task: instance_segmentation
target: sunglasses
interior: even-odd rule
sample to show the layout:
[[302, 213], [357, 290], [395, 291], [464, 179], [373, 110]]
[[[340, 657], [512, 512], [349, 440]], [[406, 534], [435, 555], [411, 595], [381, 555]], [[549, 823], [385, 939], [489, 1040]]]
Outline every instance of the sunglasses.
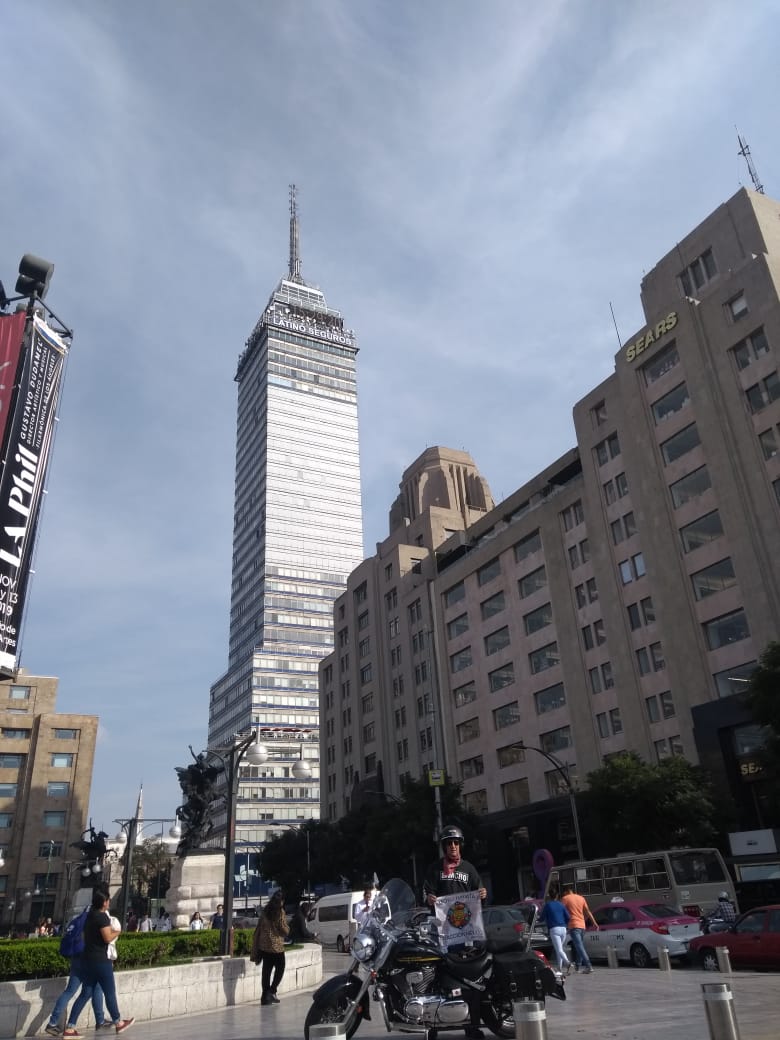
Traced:
[[454, 845], [459, 846], [461, 843], [460, 839], [453, 838], [449, 838], [444, 840], [443, 844], [448, 845]]

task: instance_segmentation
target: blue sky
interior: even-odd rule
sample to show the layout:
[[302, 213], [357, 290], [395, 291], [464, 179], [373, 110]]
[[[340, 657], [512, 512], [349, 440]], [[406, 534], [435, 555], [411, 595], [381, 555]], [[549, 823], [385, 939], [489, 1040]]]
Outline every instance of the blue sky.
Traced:
[[304, 277], [321, 288], [358, 334], [364, 529], [367, 554], [387, 535], [387, 513], [403, 471], [427, 446], [441, 444], [470, 451], [499, 501], [574, 444], [571, 405], [612, 371], [617, 344], [610, 301], [624, 342], [642, 325], [639, 280], [682, 236], [750, 179], [737, 150], [735, 123], [747, 138], [768, 194], [780, 196], [778, 6], [776, 2], [585, 0], [396, 0], [222, 1], [8, 0], [3, 15], [0, 279], [11, 289], [20, 255], [31, 251], [56, 263], [48, 303], [74, 331], [22, 644], [22, 664], [32, 672], [60, 676], [59, 709], [101, 715], [91, 809], [97, 825], [131, 814], [142, 781], [147, 816], [171, 816], [180, 797], [173, 769], [205, 744], [209, 685], [226, 669], [235, 427], [235, 362], [288, 259], [287, 185], [298, 183]]

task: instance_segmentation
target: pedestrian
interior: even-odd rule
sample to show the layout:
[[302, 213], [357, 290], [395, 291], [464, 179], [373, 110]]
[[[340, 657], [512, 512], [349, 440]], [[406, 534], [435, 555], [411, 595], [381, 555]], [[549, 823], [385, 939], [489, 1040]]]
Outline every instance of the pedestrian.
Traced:
[[164, 907], [160, 907], [158, 919], [155, 925], [155, 931], [160, 932], [166, 932], [171, 931], [172, 926], [169, 914]]
[[[448, 825], [442, 831], [440, 839], [443, 856], [429, 866], [423, 884], [423, 894], [428, 905], [433, 908], [439, 896], [452, 895], [461, 892], [478, 891], [482, 902], [487, 896], [487, 892], [475, 867], [461, 856], [464, 839], [462, 831], [456, 826]], [[479, 1028], [480, 1018], [479, 993], [467, 988], [463, 993], [469, 1005], [470, 1023], [464, 1033], [469, 1040], [480, 1040], [484, 1036], [483, 1031]]]
[[561, 902], [569, 913], [568, 930], [575, 956], [575, 971], [578, 972], [582, 969], [585, 974], [593, 971], [591, 962], [584, 945], [584, 936], [587, 917], [597, 930], [598, 925], [589, 908], [586, 899], [582, 896], [575, 892], [573, 884], [566, 884], [564, 888]]
[[353, 910], [353, 916], [358, 928], [361, 928], [370, 915], [373, 903], [374, 891], [370, 888], [365, 888], [363, 895], [362, 900], [354, 905]]
[[148, 912], [144, 912], [140, 923], [137, 929], [141, 932], [150, 932], [154, 930], [153, 922]]
[[210, 923], [210, 928], [222, 931], [224, 922], [223, 911], [223, 904], [218, 904], [216, 910], [215, 914], [212, 915]]
[[261, 986], [261, 1005], [266, 1006], [279, 1003], [277, 990], [285, 971], [285, 940], [289, 934], [289, 930], [284, 909], [284, 900], [282, 891], [277, 889], [262, 910], [253, 936], [252, 949], [252, 959], [256, 965], [262, 963]]
[[76, 1027], [78, 1018], [85, 1005], [91, 1000], [95, 987], [100, 986], [104, 993], [106, 1006], [117, 1034], [126, 1031], [134, 1022], [134, 1018], [122, 1019], [117, 1002], [113, 964], [106, 949], [120, 934], [119, 930], [112, 927], [109, 912], [110, 900], [107, 890], [96, 889], [93, 893], [91, 909], [84, 926], [84, 950], [81, 960], [81, 971], [82, 989], [71, 1010], [63, 1037], [80, 1037]]
[[307, 917], [310, 904], [304, 901], [300, 901], [297, 905], [291, 919], [289, 938], [293, 942], [317, 941], [317, 935], [308, 928]]
[[565, 967], [567, 976], [571, 968], [571, 963], [564, 950], [563, 946], [570, 917], [568, 910], [558, 898], [557, 890], [550, 890], [547, 895], [545, 904], [539, 917], [540, 921], [547, 925], [550, 938], [554, 948], [559, 970], [562, 974]]
[[205, 926], [204, 922], [199, 911], [195, 911], [192, 916], [189, 927], [191, 931], [196, 931], [203, 930]]
[[127, 923], [127, 932], [134, 932], [138, 931], [138, 923], [139, 925], [138, 917], [135, 911], [131, 909], [128, 914]]

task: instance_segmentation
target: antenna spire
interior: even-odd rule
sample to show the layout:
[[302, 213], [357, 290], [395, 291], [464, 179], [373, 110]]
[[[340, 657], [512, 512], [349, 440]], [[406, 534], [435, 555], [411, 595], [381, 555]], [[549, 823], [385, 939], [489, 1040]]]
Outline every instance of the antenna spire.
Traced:
[[290, 280], [297, 283], [302, 283], [299, 238], [299, 231], [297, 211], [296, 185], [292, 183], [289, 187], [290, 209], [290, 250], [288, 271]]
[[740, 147], [738, 154], [744, 156], [754, 188], [759, 193], [764, 194], [764, 188], [759, 179], [754, 163], [753, 163], [749, 147], [746, 140], [738, 133], [738, 140]]

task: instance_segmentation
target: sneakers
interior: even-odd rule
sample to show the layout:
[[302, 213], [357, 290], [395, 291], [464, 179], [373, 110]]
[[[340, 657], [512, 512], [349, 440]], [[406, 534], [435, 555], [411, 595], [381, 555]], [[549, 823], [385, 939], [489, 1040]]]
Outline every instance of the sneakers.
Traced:
[[57, 1025], [47, 1024], [44, 1031], [47, 1034], [54, 1037], [60, 1037], [60, 1030]]
[[73, 1027], [66, 1027], [62, 1034], [63, 1037], [76, 1038], [81, 1037], [81, 1034]]
[[121, 1033], [128, 1029], [132, 1026], [134, 1022], [134, 1018], [129, 1018], [131, 1019], [122, 1020], [116, 1024], [115, 1029], [117, 1034]]
[[593, 970], [592, 966], [588, 966], [584, 968], [583, 969], [583, 974], [588, 974], [593, 972]]

